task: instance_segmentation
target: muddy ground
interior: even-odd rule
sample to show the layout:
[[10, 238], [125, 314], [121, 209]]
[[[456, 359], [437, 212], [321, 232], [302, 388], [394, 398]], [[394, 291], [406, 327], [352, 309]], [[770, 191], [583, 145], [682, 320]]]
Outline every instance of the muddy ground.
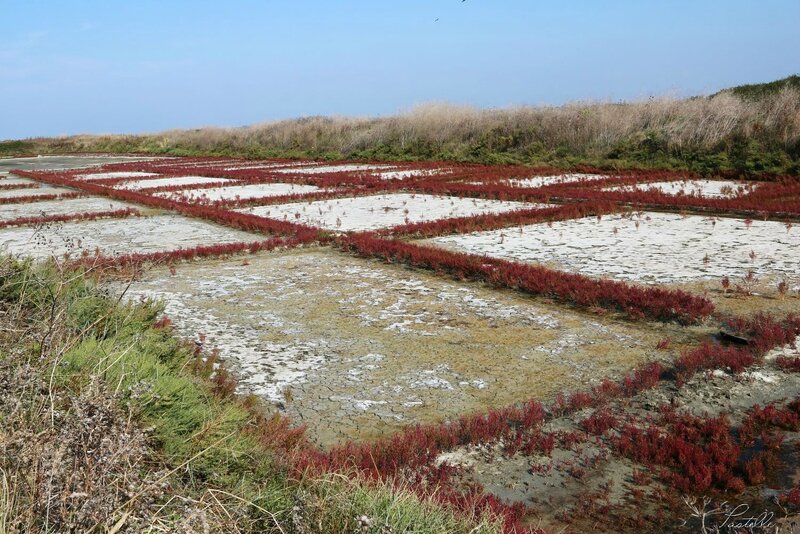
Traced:
[[[578, 433], [583, 437], [575, 443], [558, 442], [551, 454], [506, 454], [502, 443], [465, 447], [441, 455], [438, 461], [461, 467], [460, 482], [482, 484], [486, 490], [511, 502], [520, 502], [536, 511], [535, 523], [554, 531], [583, 532], [589, 529], [605, 532], [689, 532], [700, 527], [681, 495], [663, 485], [655, 472], [613, 452], [608, 438], [602, 439], [586, 434], [580, 423], [596, 410], [588, 408], [548, 422], [542, 430], [548, 433]], [[738, 376], [719, 370], [698, 374], [680, 389], [672, 382], [666, 382], [631, 399], [612, 404], [609, 411], [617, 415], [645, 417], [654, 415], [660, 406], [673, 406], [681, 412], [700, 417], [727, 415], [732, 424], [738, 425], [746, 412], [756, 406], [795, 398], [800, 392], [800, 373], [785, 373], [774, 365], [774, 354], [800, 355], [796, 347], [787, 348], [768, 356], [763, 363]], [[725, 496], [731, 506], [745, 505], [758, 514], [766, 510], [775, 513], [776, 520], [786, 514], [774, 503], [774, 497], [800, 484], [800, 434], [787, 431], [781, 452], [783, 466], [770, 476], [767, 484], [738, 495], [734, 493]], [[671, 493], [669, 500], [654, 493], [659, 489]]]

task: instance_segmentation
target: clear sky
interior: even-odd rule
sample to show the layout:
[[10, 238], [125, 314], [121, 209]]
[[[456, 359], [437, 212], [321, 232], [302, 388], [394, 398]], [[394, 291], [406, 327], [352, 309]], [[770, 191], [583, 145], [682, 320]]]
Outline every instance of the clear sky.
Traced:
[[200, 0], [0, 0], [0, 139], [80, 133], [143, 132], [210, 125], [235, 126], [306, 115], [388, 115], [431, 101], [489, 107], [523, 104], [559, 104], [575, 100], [645, 99], [648, 95], [709, 93], [730, 85], [771, 80], [800, 72], [800, 0], [563, 0], [331, 0], [309, 1], [257, 0], [204, 1]]

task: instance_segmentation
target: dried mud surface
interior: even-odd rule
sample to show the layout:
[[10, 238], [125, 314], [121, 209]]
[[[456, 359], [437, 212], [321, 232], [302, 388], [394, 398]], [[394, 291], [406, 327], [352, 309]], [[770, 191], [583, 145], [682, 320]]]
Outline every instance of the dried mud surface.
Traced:
[[599, 378], [621, 374], [646, 361], [672, 355], [654, 349], [661, 338], [672, 337], [675, 350], [709, 332], [666, 325], [635, 325], [582, 314], [511, 292], [494, 290], [477, 284], [458, 284], [427, 273], [341, 255], [330, 250], [314, 249], [181, 265], [173, 276], [166, 269], [150, 271], [128, 291], [131, 298], [150, 297], [165, 301], [166, 311], [182, 335], [196, 340], [201, 333], [205, 348], [217, 347], [226, 365], [237, 373], [242, 391], [253, 392], [283, 407], [296, 422], [308, 425], [311, 436], [324, 446], [346, 438], [374, 438], [413, 423], [429, 423], [530, 398], [549, 398], [561, 391], [582, 388]]
[[0, 205], [0, 220], [8, 220], [17, 218], [43, 216], [63, 215], [120, 210], [128, 208], [138, 208], [137, 205], [121, 202], [103, 197], [81, 197], [69, 199]]
[[92, 254], [97, 250], [106, 255], [120, 255], [166, 251], [208, 244], [250, 242], [261, 240], [263, 236], [247, 233], [200, 220], [176, 215], [156, 215], [147, 217], [131, 217], [123, 219], [96, 220], [47, 224], [43, 226], [31, 226], [7, 228], [0, 231], [0, 251], [16, 255], [40, 259], [51, 257], [62, 258], [65, 254], [75, 258], [85, 252]]

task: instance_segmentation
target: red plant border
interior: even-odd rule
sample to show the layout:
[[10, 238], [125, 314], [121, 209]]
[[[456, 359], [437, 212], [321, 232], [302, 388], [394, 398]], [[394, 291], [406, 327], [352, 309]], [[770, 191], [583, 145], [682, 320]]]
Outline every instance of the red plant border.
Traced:
[[0, 228], [4, 228], [12, 226], [18, 226], [56, 222], [84, 221], [89, 220], [126, 218], [132, 216], [141, 216], [140, 212], [134, 208], [125, 208], [118, 210], [98, 211], [73, 214], [49, 215], [40, 216], [24, 217], [0, 221]]
[[[67, 192], [67, 193], [36, 195], [11, 197], [0, 197], [0, 205], [5, 204], [12, 204], [31, 203], [43, 201], [58, 200], [64, 199], [79, 198], [85, 196], [82, 192]], [[15, 171], [18, 173], [22, 171]]]
[[94, 270], [124, 270], [130, 268], [138, 269], [145, 264], [154, 263], [164, 263], [168, 264], [200, 258], [225, 256], [242, 253], [254, 253], [260, 251], [268, 251], [280, 248], [292, 248], [304, 243], [300, 240], [292, 238], [275, 237], [267, 240], [251, 242], [241, 242], [225, 244], [207, 245], [148, 253], [134, 253], [116, 256], [110, 256], [99, 253], [92, 254], [87, 251], [79, 258], [70, 262], [74, 266], [78, 266]]
[[789, 314], [781, 324], [768, 314], [759, 313], [750, 318], [723, 318], [723, 322], [729, 325], [731, 329], [740, 335], [750, 339], [747, 347], [726, 346], [718, 343], [707, 342], [697, 347], [682, 353], [675, 363], [676, 380], [679, 386], [700, 370], [715, 369], [727, 369], [735, 373], [739, 373], [756, 362], [761, 360], [766, 353], [774, 348], [794, 343], [800, 331], [800, 316]]
[[7, 184], [3, 184], [1, 179], [0, 181], [0, 191], [12, 190], [25, 189], [35, 189], [39, 188], [39, 184], [33, 183], [25, 183]]

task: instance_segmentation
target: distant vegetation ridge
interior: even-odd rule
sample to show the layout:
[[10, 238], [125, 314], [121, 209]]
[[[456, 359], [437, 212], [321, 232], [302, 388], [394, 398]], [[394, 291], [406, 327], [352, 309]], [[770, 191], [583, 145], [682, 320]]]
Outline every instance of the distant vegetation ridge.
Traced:
[[730, 173], [745, 175], [768, 173], [800, 175], [800, 76], [794, 75], [777, 81], [732, 87], [707, 96], [680, 99], [663, 97], [633, 102], [575, 102], [560, 106], [531, 106], [485, 110], [441, 104], [428, 104], [399, 115], [381, 118], [307, 117], [236, 128], [200, 128], [141, 135], [80, 135], [58, 138], [42, 138], [0, 142], [0, 155], [79, 152], [139, 152], [167, 155], [216, 155], [220, 156], [390, 160], [448, 160], [494, 164], [510, 163], [570, 168], [580, 164], [609, 169], [646, 168], [689, 170], [705, 174]]

